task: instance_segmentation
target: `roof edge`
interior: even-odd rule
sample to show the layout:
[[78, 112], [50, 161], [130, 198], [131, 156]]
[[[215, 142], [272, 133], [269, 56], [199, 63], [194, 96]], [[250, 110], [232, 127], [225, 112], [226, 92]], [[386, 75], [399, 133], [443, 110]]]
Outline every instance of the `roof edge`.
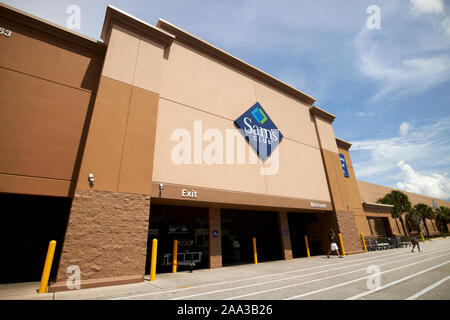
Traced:
[[312, 106], [309, 110], [311, 111], [309, 112], [331, 123], [335, 120], [336, 116], [316, 106]]
[[345, 150], [349, 150], [350, 149], [352, 145], [351, 143], [344, 140], [336, 137], [336, 142], [338, 147], [341, 147], [345, 149]]
[[161, 29], [151, 25], [146, 22], [123, 11], [111, 5], [108, 5], [106, 11], [103, 25], [101, 33], [101, 37], [104, 42], [108, 44], [111, 29], [113, 24], [123, 25], [136, 31], [144, 34], [149, 37], [153, 40], [167, 47], [175, 40], [175, 36]]
[[363, 203], [362, 201], [363, 205], [374, 206], [387, 207], [392, 208], [395, 206], [387, 204], [374, 203], [363, 201]]
[[80, 46], [102, 54], [106, 53], [106, 45], [102, 42], [91, 38], [46, 20], [40, 18], [15, 8], [2, 3], [0, 3], [0, 16], [2, 16], [9, 20], [16, 21], [21, 24], [51, 35]]
[[371, 210], [369, 209], [376, 210], [379, 212], [385, 213], [389, 213], [392, 211], [393, 205], [374, 203], [373, 203], [362, 201], [363, 209]]

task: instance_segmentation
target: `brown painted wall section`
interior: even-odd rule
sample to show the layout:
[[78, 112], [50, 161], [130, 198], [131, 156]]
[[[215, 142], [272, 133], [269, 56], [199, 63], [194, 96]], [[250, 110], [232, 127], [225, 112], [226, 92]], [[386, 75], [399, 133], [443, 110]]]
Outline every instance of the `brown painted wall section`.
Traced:
[[[83, 160], [80, 171], [80, 178], [76, 189], [89, 190], [96, 190], [144, 194], [151, 195], [151, 189], [156, 123], [159, 96], [154, 93], [104, 77], [100, 81], [99, 89], [94, 111], [92, 118]], [[95, 179], [93, 186], [89, 184], [88, 177], [91, 172]]]
[[367, 234], [370, 230], [367, 219], [364, 209], [362, 205], [362, 201], [358, 184], [356, 178], [349, 151], [339, 146], [338, 147], [339, 153], [343, 154], [345, 158], [349, 174], [349, 178], [345, 178], [342, 173], [342, 168], [341, 171], [341, 180], [343, 184], [343, 193], [347, 197], [348, 208], [345, 204], [345, 207], [353, 212], [358, 231]]
[[12, 31], [11, 37], [0, 37], [0, 77], [2, 81], [0, 88], [0, 178], [0, 192], [66, 196], [72, 196], [74, 187], [72, 183], [76, 181], [85, 132], [87, 128], [105, 52], [103, 46], [91, 43], [94, 49], [85, 47], [81, 42], [77, 43], [77, 36], [72, 34], [65, 39], [55, 36], [52, 27], [33, 28], [40, 23], [29, 18], [6, 18], [6, 9], [0, 8], [0, 25]]
[[[105, 48], [102, 53], [91, 50], [81, 45], [76, 45], [73, 41], [69, 41], [53, 35], [53, 31], [49, 29], [47, 32], [35, 29], [33, 26], [27, 26], [18, 21], [13, 21], [1, 16], [0, 17], [0, 22], [3, 27], [13, 31], [10, 37], [0, 37], [0, 47], [2, 50], [2, 55], [0, 55], [0, 66], [8, 69], [27, 74], [43, 79], [75, 88], [85, 89], [89, 91], [96, 91], [97, 86], [103, 63]], [[71, 38], [76, 38], [76, 36], [71, 36]]]
[[71, 180], [78, 148], [91, 94], [86, 91], [78, 90], [9, 70], [0, 68], [0, 75], [2, 82], [0, 89], [1, 106], [0, 111], [1, 126], [0, 145], [2, 156], [0, 160], [0, 169], [2, 173], [65, 180]]

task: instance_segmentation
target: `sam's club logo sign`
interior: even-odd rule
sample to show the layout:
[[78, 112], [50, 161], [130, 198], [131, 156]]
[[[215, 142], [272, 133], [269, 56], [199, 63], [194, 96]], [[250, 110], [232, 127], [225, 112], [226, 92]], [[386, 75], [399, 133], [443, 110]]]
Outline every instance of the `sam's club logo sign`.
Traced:
[[237, 119], [234, 122], [237, 127], [241, 130], [247, 140], [263, 162], [269, 157], [272, 152], [282, 140], [283, 136], [267, 114], [267, 113], [258, 102], [249, 109]]

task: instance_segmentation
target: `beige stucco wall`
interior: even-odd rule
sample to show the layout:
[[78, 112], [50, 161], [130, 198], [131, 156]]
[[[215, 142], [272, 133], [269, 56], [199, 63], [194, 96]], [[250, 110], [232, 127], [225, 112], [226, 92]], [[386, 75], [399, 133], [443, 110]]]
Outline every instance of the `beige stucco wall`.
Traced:
[[[155, 157], [153, 175], [153, 180], [161, 182], [171, 183], [249, 192], [249, 185], [251, 185], [251, 191], [258, 193], [265, 193], [265, 183], [264, 176], [259, 174], [262, 163], [258, 160], [256, 164], [249, 164], [248, 160], [249, 150], [249, 145], [245, 143], [245, 150], [246, 164], [235, 165], [217, 164], [208, 165], [201, 157], [201, 163], [195, 163], [194, 152], [194, 121], [201, 121], [203, 133], [211, 128], [216, 129], [223, 133], [223, 137], [225, 140], [225, 129], [233, 129], [231, 121], [197, 110], [193, 109], [165, 99], [160, 98], [155, 145]], [[189, 160], [191, 164], [185, 163], [177, 164], [172, 161], [172, 148], [182, 141], [171, 141], [172, 133], [178, 129], [182, 129], [186, 130], [191, 138]], [[212, 142], [203, 142], [203, 151]], [[226, 162], [225, 156], [222, 161]]]
[[[167, 48], [121, 27], [114, 26], [112, 30], [102, 75], [115, 80], [159, 94], [159, 101], [153, 173], [153, 181], [181, 184], [220, 189], [327, 201], [331, 201], [328, 189], [315, 127], [307, 105], [276, 90], [230, 67], [192, 49], [176, 41]], [[223, 138], [223, 161], [226, 162], [226, 129], [235, 130], [233, 121], [256, 102], [260, 103], [285, 137], [278, 148], [279, 156], [279, 169], [276, 175], [261, 175], [262, 170], [267, 170], [258, 158], [255, 163], [249, 163], [249, 146], [240, 135], [245, 147], [245, 164], [226, 164], [206, 164], [204, 160], [199, 164], [175, 164], [171, 159], [172, 149], [180, 142], [171, 140], [173, 132], [178, 129], [187, 129], [191, 136], [191, 161], [194, 162], [194, 121], [202, 121], [202, 134], [209, 129], [219, 129]], [[203, 141], [203, 150], [211, 143]], [[236, 145], [234, 149], [235, 155], [237, 151]]]
[[266, 175], [267, 189], [267, 193], [273, 195], [315, 199], [327, 201], [331, 201], [328, 189], [325, 172], [324, 173], [320, 150], [310, 147], [289, 139], [285, 139], [279, 146], [279, 170], [277, 175]]

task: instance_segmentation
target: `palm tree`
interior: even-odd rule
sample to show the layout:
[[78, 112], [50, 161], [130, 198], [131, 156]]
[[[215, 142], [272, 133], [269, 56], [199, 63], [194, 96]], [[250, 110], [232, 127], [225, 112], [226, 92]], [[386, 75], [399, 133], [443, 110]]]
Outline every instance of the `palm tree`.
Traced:
[[412, 208], [405, 216], [407, 223], [408, 228], [410, 231], [414, 230], [420, 232], [420, 222], [422, 218], [421, 216], [415, 208]]
[[450, 223], [450, 208], [445, 207], [441, 206], [437, 211], [436, 217], [436, 221], [437, 221], [440, 227], [441, 231], [449, 233], [448, 229], [447, 224]]
[[392, 209], [391, 214], [394, 219], [400, 219], [403, 230], [405, 235], [407, 234], [403, 220], [402, 215], [411, 211], [411, 204], [407, 195], [401, 192], [396, 190], [392, 190], [391, 192], [387, 194], [382, 198], [378, 199], [377, 203], [388, 204], [393, 205]]
[[435, 217], [435, 213], [431, 207], [427, 205], [422, 203], [417, 203], [414, 207], [412, 211], [419, 216], [422, 220], [424, 224], [426, 232], [428, 237], [430, 236], [428, 228], [426, 223], [426, 219], [432, 219]]

